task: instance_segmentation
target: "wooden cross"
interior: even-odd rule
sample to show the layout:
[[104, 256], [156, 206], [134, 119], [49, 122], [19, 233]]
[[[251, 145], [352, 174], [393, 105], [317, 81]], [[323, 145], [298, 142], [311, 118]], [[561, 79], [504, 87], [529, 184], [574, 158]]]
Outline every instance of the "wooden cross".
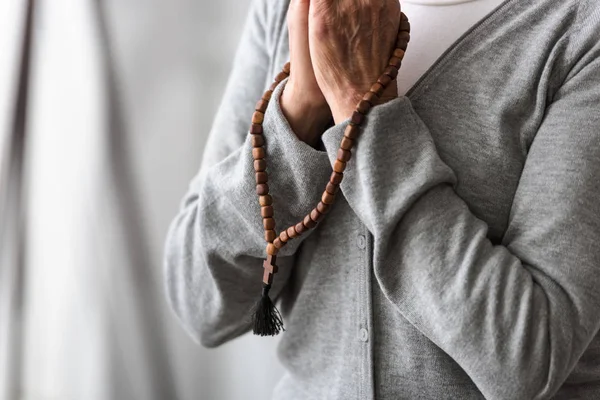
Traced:
[[276, 255], [267, 255], [267, 257], [263, 262], [264, 273], [263, 278], [263, 282], [270, 285], [272, 283], [273, 279], [273, 275], [278, 272], [278, 266], [274, 263], [276, 263]]

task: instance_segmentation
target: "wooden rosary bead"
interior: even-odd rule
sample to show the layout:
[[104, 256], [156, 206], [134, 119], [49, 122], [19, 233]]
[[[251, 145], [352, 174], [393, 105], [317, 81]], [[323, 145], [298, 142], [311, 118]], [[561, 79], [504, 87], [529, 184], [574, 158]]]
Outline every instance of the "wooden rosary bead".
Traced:
[[379, 101], [379, 96], [371, 91], [369, 91], [363, 96], [363, 100], [367, 101], [373, 106], [377, 105]]
[[274, 218], [270, 217], [266, 217], [268, 218], [263, 218], [263, 226], [265, 230], [274, 230], [275, 226], [275, 222]]
[[264, 195], [259, 196], [259, 204], [262, 206], [268, 206], [272, 205], [272, 196], [268, 194]]
[[398, 39], [396, 43], [396, 48], [399, 48], [406, 51], [408, 45], [408, 41], [405, 39]]
[[265, 184], [259, 184], [256, 186], [256, 190], [257, 194], [261, 196], [263, 195], [267, 195], [269, 191], [269, 189], [268, 184], [264, 183]]
[[336, 158], [335, 164], [334, 162], [333, 170], [336, 172], [342, 172], [345, 170], [346, 164], [344, 161], [338, 160]]
[[350, 160], [351, 156], [351, 151], [342, 149], [343, 148], [339, 148], [337, 154], [337, 159], [342, 161], [347, 162]]
[[380, 76], [377, 81], [379, 83], [385, 87], [392, 81], [392, 78], [389, 76], [385, 74], [384, 74]]
[[389, 66], [392, 66], [396, 68], [400, 68], [401, 66], [402, 61], [400, 58], [396, 57], [391, 57], [389, 61]]
[[359, 126], [350, 124], [345, 128], [344, 137], [346, 137], [353, 140], [357, 138], [360, 132], [358, 127]]
[[262, 124], [262, 123], [264, 120], [264, 113], [257, 111], [256, 110], [253, 114], [252, 119], [252, 123], [255, 124]]
[[376, 84], [373, 84], [370, 90], [370, 92], [375, 93], [379, 98], [382, 95], [385, 89], [385, 87], [379, 83], [374, 83]]
[[384, 71], [384, 74], [389, 75], [392, 80], [396, 78], [398, 74], [398, 69], [393, 66], [389, 66], [389, 64]]
[[268, 179], [266, 172], [256, 172], [255, 175], [256, 184], [260, 184], [267, 183]]
[[250, 133], [254, 135], [258, 135], [263, 133], [263, 129], [262, 125], [258, 124], [252, 124], [250, 129]]
[[282, 240], [278, 237], [272, 242], [275, 248], [280, 249], [285, 246], [285, 245], [287, 242], [280, 241]]
[[326, 204], [330, 205], [334, 203], [335, 199], [335, 195], [330, 193], [326, 191], [324, 191], [322, 195], [321, 200], [324, 204]]
[[404, 12], [401, 12], [401, 21], [408, 21], [408, 18]]
[[283, 72], [278, 73], [276, 77], [275, 78], [275, 82], [279, 83], [284, 80], [284, 79], [288, 77], [288, 74], [282, 71]]
[[357, 111], [354, 111], [351, 118], [350, 123], [356, 125], [360, 125], [363, 121], [364, 119], [364, 115]]
[[266, 110], [268, 105], [268, 102], [262, 99], [258, 101], [255, 106], [255, 111], [259, 111], [260, 112], [265, 113]]
[[252, 154], [254, 159], [256, 160], [260, 159], [264, 159], [265, 155], [265, 151], [263, 147], [254, 147], [252, 150]]
[[407, 20], [401, 20], [399, 28], [399, 30], [404, 31], [406, 31], [410, 33], [410, 22]]
[[283, 66], [282, 70], [287, 74], [290, 74], [291, 68], [291, 64], [290, 62], [285, 62], [287, 63]]
[[302, 223], [304, 222], [300, 222], [296, 224], [295, 227], [296, 232], [300, 235], [306, 231], [308, 230], [306, 226]]
[[[267, 254], [271, 255], [275, 255], [278, 253], [278, 249], [275, 247], [273, 243], [268, 243], [266, 249]], [[270, 274], [271, 276], [274, 274]]]
[[341, 182], [343, 178], [343, 173], [333, 171], [330, 177], [330, 182], [336, 185], [339, 185]]
[[394, 50], [393, 56], [398, 58], [403, 59], [405, 55], [405, 51], [402, 49], [398, 48]]
[[325, 191], [333, 195], [335, 195], [339, 189], [339, 185], [328, 182], [326, 186]]
[[282, 230], [284, 231], [280, 232], [279, 239], [286, 244], [289, 239], [289, 237], [287, 233], [287, 230]]
[[269, 91], [273, 92], [279, 84], [281, 82], [275, 81], [274, 81], [269, 88]]
[[[254, 168], [256, 172], [266, 171], [266, 160], [265, 160], [261, 158], [259, 159], [255, 159], [254, 164]], [[254, 157], [254, 153], [253, 151], [253, 155]]]
[[316, 209], [317, 209], [318, 212], [324, 215], [328, 213], [330, 209], [330, 205], [320, 201], [317, 205]]
[[371, 104], [371, 103], [365, 100], [361, 100], [357, 105], [356, 110], [357, 108], [357, 111], [364, 115], [365, 114], [369, 111], [372, 105]]
[[304, 225], [309, 229], [315, 228], [314, 227], [318, 224], [314, 221], [313, 221], [310, 215], [311, 214], [307, 214], [303, 220]]
[[265, 240], [268, 242], [272, 242], [277, 236], [276, 237], [276, 232], [273, 230], [266, 230], [265, 233]]
[[264, 218], [273, 217], [274, 213], [274, 210], [272, 206], [262, 206], [261, 209], [261, 216]]
[[[406, 40], [407, 43], [410, 42], [410, 33], [406, 31], [400, 31], [397, 37], [398, 40]], [[404, 49], [402, 50], [407, 50], [405, 49]]]
[[289, 238], [294, 238], [298, 236], [298, 231], [297, 233], [294, 226], [291, 226], [287, 228], [287, 234]]
[[273, 90], [267, 90], [263, 95], [262, 99], [268, 102], [271, 98], [272, 96]]
[[255, 135], [251, 135], [251, 139], [252, 147], [260, 147], [264, 145], [264, 137], [262, 134], [259, 134]]
[[316, 223], [320, 221], [324, 216], [324, 214], [320, 212], [319, 212], [317, 208], [315, 208], [311, 211], [310, 216], [311, 220], [312, 220]]
[[353, 140], [346, 137], [343, 137], [343, 138], [340, 144], [340, 148], [344, 149], [345, 150], [350, 150], [353, 146], [354, 143]]

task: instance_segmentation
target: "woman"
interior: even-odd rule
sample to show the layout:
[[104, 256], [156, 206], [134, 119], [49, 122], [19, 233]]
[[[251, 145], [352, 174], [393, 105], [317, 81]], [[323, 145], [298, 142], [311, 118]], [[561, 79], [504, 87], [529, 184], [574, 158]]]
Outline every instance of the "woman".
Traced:
[[[506, 0], [495, 4], [457, 38], [454, 18], [446, 23], [450, 42], [441, 29], [432, 34], [449, 44], [411, 87], [402, 76], [416, 76], [408, 61], [419, 42], [412, 40], [397, 80], [369, 113], [353, 149], [334, 205], [317, 227], [292, 240], [277, 253], [278, 269], [270, 295], [278, 300], [286, 326], [277, 352], [287, 372], [274, 391], [273, 399], [600, 399], [600, 172], [600, 5], [592, 0], [544, 0], [533, 2]], [[275, 88], [263, 125], [270, 186], [278, 232], [298, 223], [321, 198], [352, 110], [386, 65], [397, 33], [400, 10], [397, 0], [293, 0], [290, 6], [279, 0], [256, 0], [197, 175], [168, 234], [165, 265], [169, 303], [191, 335], [206, 347], [215, 347], [250, 330], [248, 315], [255, 301], [264, 257], [263, 223], [256, 195], [248, 126], [256, 102], [289, 57], [292, 74]], [[402, 10], [411, 19], [410, 6], [401, 1]]]

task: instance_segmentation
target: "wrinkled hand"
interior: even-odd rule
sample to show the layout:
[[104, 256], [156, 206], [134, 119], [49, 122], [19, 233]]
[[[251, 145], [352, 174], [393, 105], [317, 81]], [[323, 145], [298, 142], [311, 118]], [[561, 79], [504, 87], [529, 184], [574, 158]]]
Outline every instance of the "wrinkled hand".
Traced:
[[[350, 117], [356, 106], [363, 96], [377, 80], [385, 68], [394, 49], [400, 22], [401, 10], [399, 0], [310, 0], [308, 24], [309, 49], [316, 80], [320, 89], [330, 108], [336, 124]], [[381, 97], [379, 104], [397, 98], [397, 86], [391, 83]]]

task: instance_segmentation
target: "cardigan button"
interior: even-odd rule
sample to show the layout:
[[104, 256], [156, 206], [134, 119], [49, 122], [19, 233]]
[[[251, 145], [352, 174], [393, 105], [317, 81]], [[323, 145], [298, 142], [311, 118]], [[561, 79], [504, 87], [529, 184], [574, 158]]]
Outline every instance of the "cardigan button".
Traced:
[[361, 328], [359, 332], [359, 339], [364, 342], [367, 342], [368, 340], [368, 333], [367, 329], [363, 328]]
[[366, 240], [364, 235], [360, 234], [357, 238], [357, 245], [360, 249], [364, 249], [366, 244]]

